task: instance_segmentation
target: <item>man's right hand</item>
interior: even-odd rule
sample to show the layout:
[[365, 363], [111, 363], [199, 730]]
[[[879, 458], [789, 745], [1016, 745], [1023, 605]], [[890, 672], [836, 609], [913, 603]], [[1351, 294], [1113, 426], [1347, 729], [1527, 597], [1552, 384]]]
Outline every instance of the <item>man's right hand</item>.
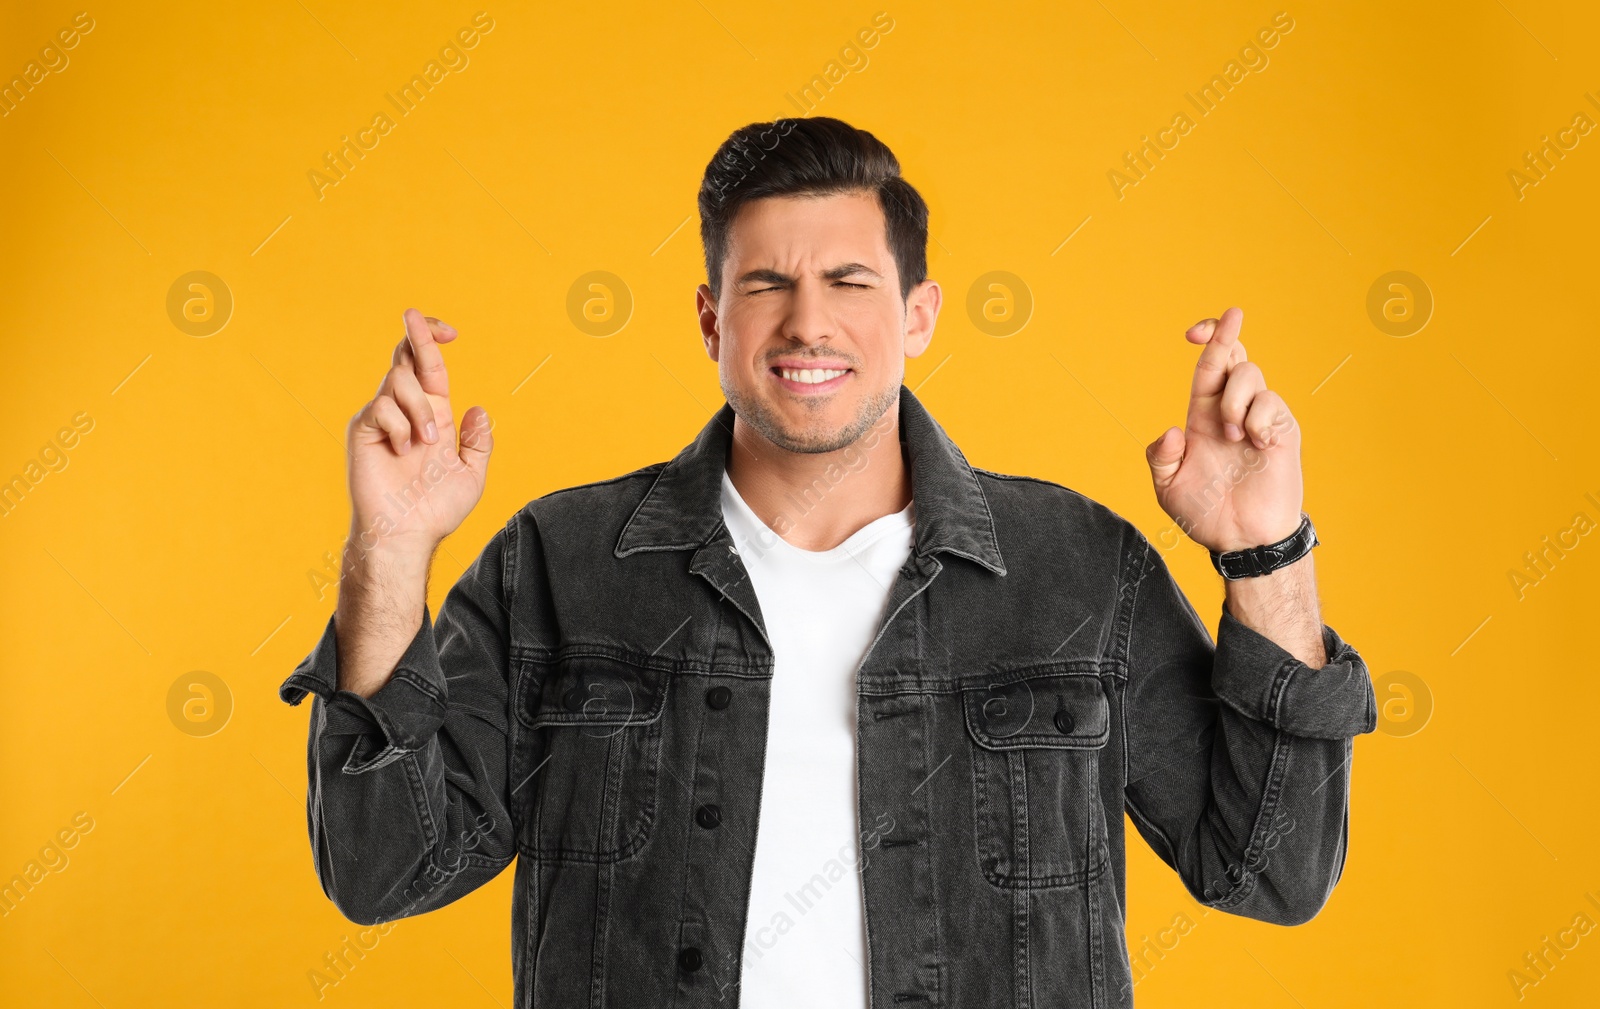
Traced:
[[455, 340], [455, 329], [409, 308], [403, 315], [407, 334], [395, 349], [390, 368], [373, 399], [354, 416], [347, 427], [348, 472], [353, 521], [344, 555], [335, 618], [340, 688], [369, 697], [389, 682], [397, 663], [421, 626], [426, 602], [426, 581], [432, 555], [441, 540], [458, 527], [482, 495], [493, 437], [487, 412], [475, 405], [463, 417], [458, 441], [440, 344]]
[[403, 313], [406, 335], [395, 348], [389, 370], [375, 395], [351, 420], [347, 428], [349, 489], [352, 505], [352, 548], [429, 558], [439, 542], [458, 527], [483, 494], [492, 439], [488, 414], [480, 407], [471, 407], [462, 418], [459, 445], [450, 402], [447, 372], [439, 345], [455, 340], [455, 329], [412, 308]]

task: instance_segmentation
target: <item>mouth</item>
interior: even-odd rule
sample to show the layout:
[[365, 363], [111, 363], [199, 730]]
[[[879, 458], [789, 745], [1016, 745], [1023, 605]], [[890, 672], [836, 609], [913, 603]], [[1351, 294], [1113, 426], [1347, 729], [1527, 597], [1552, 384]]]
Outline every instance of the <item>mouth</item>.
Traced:
[[767, 369], [781, 387], [794, 394], [805, 396], [823, 395], [834, 391], [846, 384], [854, 373], [852, 369], [843, 366], [823, 367], [791, 367], [779, 365]]

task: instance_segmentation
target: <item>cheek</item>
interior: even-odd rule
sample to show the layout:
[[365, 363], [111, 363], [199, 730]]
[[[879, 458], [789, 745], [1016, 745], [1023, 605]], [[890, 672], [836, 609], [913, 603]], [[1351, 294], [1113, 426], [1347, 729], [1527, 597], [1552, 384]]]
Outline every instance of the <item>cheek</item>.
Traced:
[[859, 355], [871, 365], [893, 364], [903, 357], [904, 343], [901, 322], [897, 309], [886, 310], [881, 306], [871, 306], [853, 314], [844, 327]]
[[747, 320], [729, 321], [734, 324], [724, 326], [721, 332], [719, 356], [719, 368], [724, 375], [738, 382], [752, 382], [760, 377], [765, 370], [759, 359], [759, 353], [765, 343], [758, 335], [761, 331], [750, 326]]

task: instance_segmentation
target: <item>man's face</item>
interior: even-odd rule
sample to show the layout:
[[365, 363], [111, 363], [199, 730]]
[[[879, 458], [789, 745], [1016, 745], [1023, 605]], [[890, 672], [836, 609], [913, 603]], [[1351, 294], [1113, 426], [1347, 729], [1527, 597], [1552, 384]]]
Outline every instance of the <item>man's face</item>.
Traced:
[[885, 219], [874, 193], [853, 193], [822, 197], [771, 197], [743, 205], [732, 224], [720, 299], [713, 303], [707, 284], [697, 291], [697, 306], [709, 356], [718, 363], [722, 390], [738, 416], [776, 446], [793, 453], [835, 452], [855, 442], [897, 401], [906, 357], [922, 354], [931, 338], [940, 300], [939, 285], [927, 279], [902, 301], [896, 264], [887, 242]]

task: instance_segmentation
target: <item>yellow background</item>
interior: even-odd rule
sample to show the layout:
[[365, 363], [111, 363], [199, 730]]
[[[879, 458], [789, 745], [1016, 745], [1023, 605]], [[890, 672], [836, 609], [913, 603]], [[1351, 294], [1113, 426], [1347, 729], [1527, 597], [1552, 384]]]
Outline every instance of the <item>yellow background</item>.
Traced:
[[[794, 4], [716, 0], [490, 6], [494, 30], [322, 200], [306, 176], [481, 9], [446, 3], [359, 6], [310, 1], [90, 7], [93, 28], [0, 124], [0, 278], [6, 370], [0, 480], [23, 473], [58, 429], [85, 410], [95, 427], [0, 523], [4, 714], [0, 732], [0, 880], [18, 873], [81, 811], [95, 826], [0, 924], [0, 1000], [14, 1006], [312, 1006], [308, 972], [355, 930], [319, 892], [305, 835], [304, 708], [282, 705], [274, 691], [320, 633], [335, 598], [313, 581], [347, 531], [342, 428], [380, 381], [407, 305], [449, 320], [464, 336], [446, 352], [459, 409], [482, 403], [498, 423], [487, 496], [438, 556], [433, 606], [504, 519], [533, 496], [672, 456], [722, 401], [691, 312], [702, 265], [693, 198], [706, 160], [734, 127], [795, 111], [788, 99], [883, 9], [895, 25], [814, 110], [871, 130], [892, 146], [933, 209], [929, 267], [947, 296], [933, 346], [906, 378], [977, 466], [1059, 480], [1109, 505], [1154, 537], [1170, 526], [1153, 499], [1141, 446], [1182, 417], [1194, 353], [1182, 330], [1234, 303], [1245, 309], [1244, 342], [1301, 421], [1326, 620], [1362, 651], [1379, 683], [1385, 729], [1356, 740], [1349, 862], [1328, 907], [1308, 926], [1286, 929], [1200, 910], [1130, 829], [1130, 942], [1190, 915], [1197, 924], [1136, 986], [1140, 1006], [1503, 1006], [1518, 1002], [1507, 973], [1600, 895], [1596, 834], [1597, 680], [1592, 647], [1600, 541], [1583, 538], [1520, 600], [1508, 573], [1582, 511], [1597, 521], [1595, 242], [1600, 133], [1589, 135], [1521, 199], [1506, 174], [1600, 94], [1600, 17], [1584, 2], [1308, 3], [1288, 7], [1294, 30], [1122, 200], [1106, 177], [1284, 8], [1254, 3]], [[400, 923], [324, 1000], [325, 1004], [510, 1006], [509, 873], [446, 910]], [[636, 305], [627, 327], [606, 339], [581, 334], [566, 313], [568, 286], [592, 269], [623, 277]], [[1022, 277], [1035, 303], [1028, 326], [1004, 339], [980, 333], [965, 308], [973, 280], [996, 269]], [[1427, 327], [1403, 339], [1382, 334], [1367, 313], [1368, 287], [1393, 269], [1422, 277], [1436, 303]], [[211, 337], [186, 336], [167, 315], [168, 288], [194, 269], [220, 276], [236, 301], [229, 325]], [[42, 2], [0, 12], [0, 76], [19, 74], [80, 8]], [[168, 715], [169, 688], [199, 670], [221, 677], [234, 707], [221, 732], [192, 736]], [[1587, 1007], [1600, 991], [1600, 930], [1525, 994], [1528, 1004]], [[1166, 556], [1213, 627], [1222, 592], [1202, 550], [1185, 541]], [[1423, 686], [1391, 693], [1397, 671]]]

